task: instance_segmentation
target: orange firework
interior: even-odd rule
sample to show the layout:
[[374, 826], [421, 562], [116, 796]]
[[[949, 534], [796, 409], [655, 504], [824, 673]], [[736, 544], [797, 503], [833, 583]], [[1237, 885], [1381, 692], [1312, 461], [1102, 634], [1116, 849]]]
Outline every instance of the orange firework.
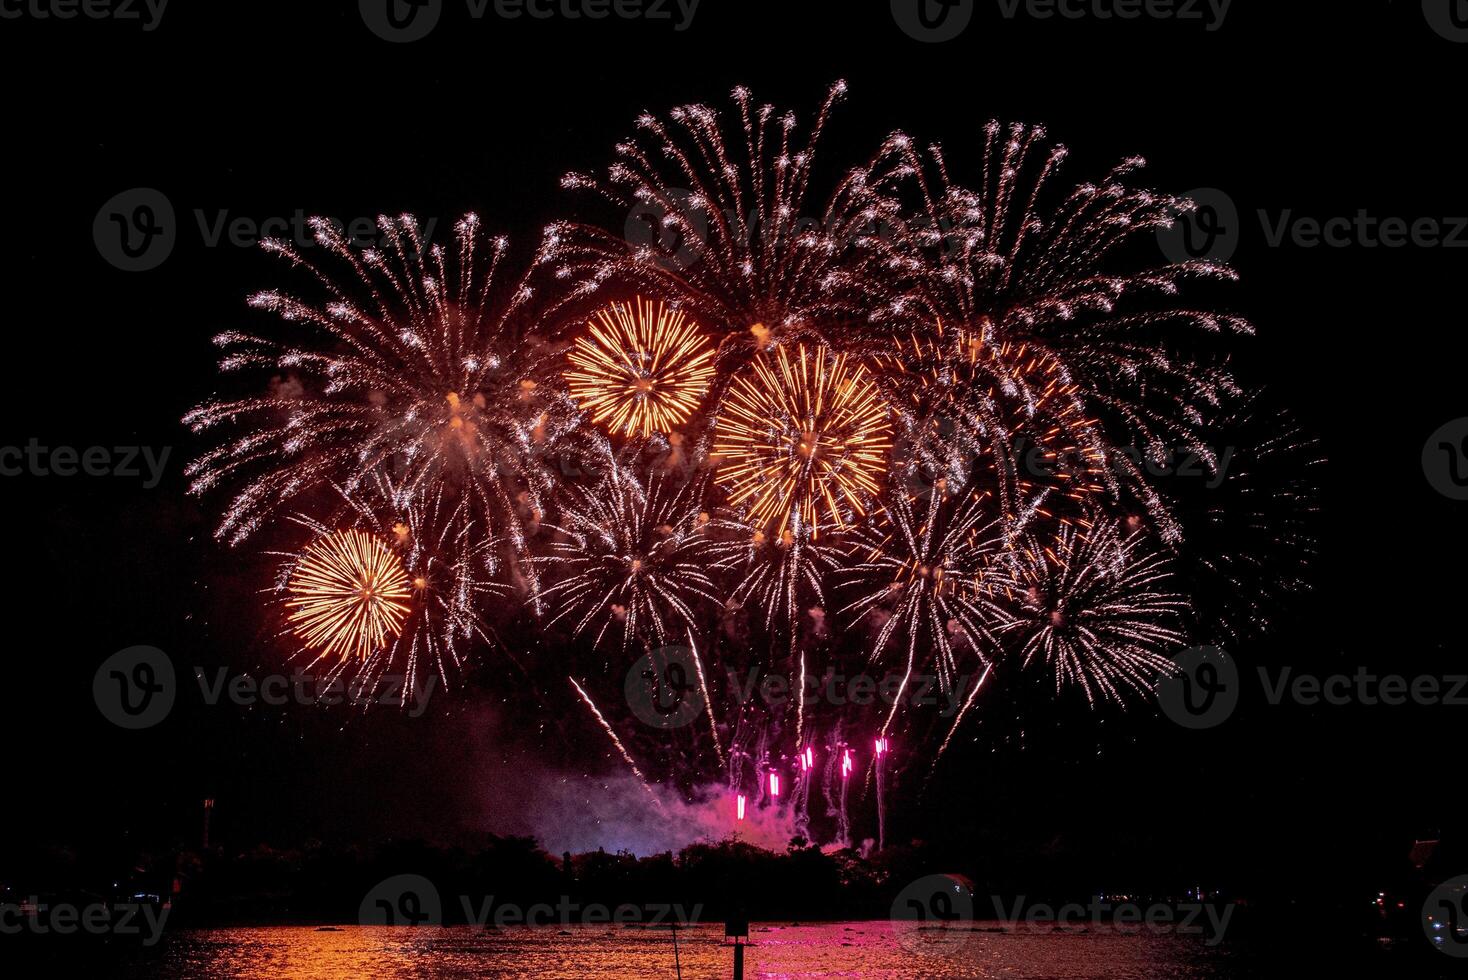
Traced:
[[984, 316], [973, 329], [946, 330], [940, 318], [931, 333], [916, 334], [892, 354], [876, 357], [899, 396], [911, 404], [905, 417], [912, 439], [912, 450], [937, 473], [963, 470], [953, 463], [984, 457], [998, 448], [1016, 455], [1003, 468], [1024, 500], [1036, 491], [1033, 480], [1046, 475], [1051, 486], [1077, 502], [1103, 489], [1105, 459], [1096, 420], [1085, 413], [1078, 385], [1069, 379], [1059, 358], [1041, 347], [1020, 341], [995, 340], [991, 322]]
[[890, 444], [890, 414], [872, 377], [860, 363], [821, 347], [809, 349], [802, 343], [792, 355], [787, 344], [754, 359], [748, 372], [735, 378], [716, 424], [714, 453], [720, 460], [718, 480], [728, 490], [733, 505], [747, 507], [751, 525], [773, 528], [779, 534], [808, 532], [815, 537], [821, 525], [846, 526], [846, 511], [864, 515], [867, 497], [878, 494]]
[[356, 528], [332, 533], [308, 546], [291, 576], [288, 587], [291, 597], [285, 604], [292, 610], [288, 619], [303, 642], [323, 656], [363, 661], [398, 637], [408, 613], [411, 583], [400, 559], [383, 540]]
[[568, 356], [572, 368], [564, 374], [573, 399], [612, 433], [646, 436], [655, 432], [670, 433], [688, 419], [697, 408], [713, 375], [713, 350], [697, 326], [679, 310], [666, 308], [663, 303], [637, 299], [631, 304], [614, 303], [598, 312], [589, 324], [590, 336], [579, 338]]

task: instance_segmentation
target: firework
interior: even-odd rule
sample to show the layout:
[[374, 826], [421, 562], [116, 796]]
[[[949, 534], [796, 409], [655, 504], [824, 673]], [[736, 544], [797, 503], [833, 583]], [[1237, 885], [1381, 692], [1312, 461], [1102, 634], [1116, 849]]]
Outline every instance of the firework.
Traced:
[[613, 464], [604, 482], [584, 491], [573, 491], [560, 513], [559, 523], [548, 528], [566, 537], [550, 545], [550, 553], [533, 560], [554, 570], [557, 580], [543, 592], [543, 598], [555, 611], [549, 623], [568, 619], [577, 635], [594, 628], [598, 646], [616, 626], [624, 648], [636, 637], [662, 643], [670, 633], [694, 627], [694, 607], [703, 600], [717, 601], [709, 572], [714, 563], [713, 542], [706, 531], [710, 516], [701, 509], [699, 485], [688, 485], [675, 490], [656, 477], [647, 488], [624, 468]]
[[1182, 454], [1172, 462], [1168, 482], [1173, 503], [1186, 535], [1179, 552], [1179, 566], [1193, 600], [1194, 630], [1201, 641], [1237, 644], [1265, 632], [1293, 598], [1309, 589], [1313, 564], [1319, 553], [1319, 469], [1324, 463], [1319, 442], [1287, 411], [1270, 405], [1267, 394], [1254, 393], [1208, 428], [1218, 449], [1218, 470], [1210, 476], [1194, 459]]
[[[288, 633], [310, 663], [369, 676], [433, 671], [446, 679], [497, 639], [486, 609], [524, 610], [589, 641], [538, 659], [555, 670], [534, 692], [584, 707], [655, 801], [646, 771], [706, 800], [713, 785], [721, 816], [852, 839], [851, 784], [885, 840], [888, 791], [918, 759], [935, 769], [982, 695], [1014, 663], [1045, 670], [1096, 705], [1150, 689], [1187, 625], [1235, 636], [1302, 584], [1314, 499], [1297, 470], [1316, 454], [1299, 432], [1246, 402], [1214, 351], [1177, 351], [1179, 332], [1248, 333], [1244, 320], [1181, 306], [1173, 297], [1188, 281], [1232, 279], [1228, 268], [1206, 260], [1137, 268], [1127, 242], [1169, 225], [1188, 202], [1130, 186], [1131, 159], [1096, 182], [1054, 191], [1064, 152], [1037, 127], [988, 125], [980, 168], [968, 185], [952, 180], [942, 151], [919, 152], [899, 133], [824, 196], [813, 190], [814, 153], [843, 85], [836, 85], [809, 129], [737, 88], [731, 116], [697, 104], [642, 119], [603, 177], [567, 176], [620, 209], [611, 229], [557, 222], [522, 276], [506, 275], [506, 241], [485, 239], [471, 214], [446, 246], [432, 245], [411, 218], [380, 219], [381, 245], [360, 250], [319, 220], [313, 246], [265, 245], [315, 282], [313, 299], [269, 290], [250, 302], [284, 323], [218, 336], [224, 371], [259, 371], [258, 397], [207, 402], [185, 416], [192, 429], [221, 439], [189, 468], [192, 492], [230, 491], [217, 537], [238, 544], [285, 515], [310, 536], [285, 555], [277, 579]], [[708, 726], [651, 734], [625, 724], [591, 682], [623, 672], [576, 661], [594, 647], [682, 643], [686, 637]], [[904, 673], [890, 708], [806, 706], [806, 684], [867, 660]], [[777, 708], [737, 692], [732, 668], [750, 656], [800, 692]], [[930, 671], [959, 709], [952, 719], [898, 712], [917, 670]], [[1158, 464], [1188, 454], [1210, 479], [1163, 494]], [[636, 217], [652, 217], [667, 249], [627, 242]], [[606, 465], [593, 483], [573, 485], [560, 463]], [[1176, 593], [1174, 566], [1192, 590], [1217, 594], [1194, 604]], [[633, 300], [583, 308], [581, 300], [611, 289]], [[828, 822], [810, 811], [811, 792], [825, 796]]]
[[[307, 529], [313, 540], [301, 553], [286, 553], [278, 586], [285, 595], [288, 610], [296, 607], [302, 571], [320, 546], [344, 536], [375, 542], [377, 549], [406, 577], [405, 610], [391, 636], [365, 646], [365, 656], [340, 658], [293, 630], [305, 643], [303, 654], [307, 668], [325, 662], [329, 681], [353, 671], [367, 693], [388, 672], [401, 675], [400, 695], [404, 702], [418, 687], [421, 671], [432, 671], [446, 686], [465, 668], [474, 649], [497, 644], [482, 614], [486, 597], [507, 594], [511, 589], [493, 578], [499, 564], [496, 553], [501, 543], [476, 524], [466, 501], [437, 496], [423, 500], [379, 475], [355, 493], [342, 495], [342, 503], [326, 522], [295, 514], [290, 521]], [[344, 532], [332, 529], [350, 525]], [[287, 619], [293, 626], [294, 612]]]
[[977, 328], [947, 330], [940, 320], [932, 331], [913, 332], [896, 353], [877, 356], [879, 382], [905, 410], [895, 414], [902, 437], [904, 475], [921, 485], [984, 480], [995, 488], [998, 501], [1007, 501], [1006, 517], [1019, 520], [1024, 502], [1047, 516], [1046, 498], [1056, 494], [1084, 507], [1090, 496], [1104, 489], [1104, 455], [1095, 421], [1086, 417], [1078, 392], [1058, 358], [1037, 347], [1022, 342], [994, 341], [992, 323], [982, 319]]
[[839, 567], [840, 553], [831, 540], [833, 527], [827, 527], [824, 539], [816, 528], [798, 533], [788, 529], [775, 537], [738, 516], [722, 515], [712, 524], [719, 540], [715, 548], [719, 570], [734, 570], [739, 576], [726, 604], [735, 609], [749, 607], [768, 630], [784, 629], [795, 646], [801, 609], [808, 603], [825, 606], [825, 577]]
[[[864, 184], [867, 194], [912, 202], [916, 212], [892, 234], [864, 239], [886, 268], [905, 281], [898, 297], [872, 314], [896, 333], [916, 332], [938, 351], [945, 347], [939, 329], [985, 347], [981, 361], [963, 369], [962, 358], [945, 357], [961, 371], [980, 367], [1006, 397], [987, 405], [967, 399], [955, 408], [954, 424], [969, 429], [968, 439], [1010, 454], [1034, 419], [1051, 433], [1052, 448], [1078, 448], [1087, 471], [1100, 476], [1115, 496], [1124, 486], [1143, 500], [1165, 536], [1175, 541], [1181, 534], [1139, 466], [1107, 445], [1093, 420], [1106, 415], [1148, 455], [1184, 447], [1214, 462], [1197, 428], [1204, 414], [1240, 392], [1226, 369], [1172, 349], [1180, 330], [1249, 333], [1252, 327], [1237, 317], [1170, 304], [1184, 281], [1236, 278], [1227, 265], [1196, 260], [1118, 273], [1110, 261], [1124, 243], [1167, 227], [1192, 205], [1186, 200], [1128, 186], [1124, 181], [1143, 161], [1129, 158], [1096, 183], [1082, 183], [1050, 207], [1048, 191], [1066, 155], [1065, 147], [1049, 144], [1044, 128], [991, 123], [985, 128], [986, 150], [975, 188], [953, 182], [942, 150], [932, 146], [928, 163], [904, 134], [891, 137]], [[1016, 487], [999, 486], [1006, 513], [1020, 510]], [[1021, 472], [1023, 462], [1013, 458], [1001, 471]], [[1168, 301], [1147, 306], [1149, 296]]]
[[[701, 104], [674, 109], [667, 121], [648, 114], [637, 119], [640, 136], [617, 145], [618, 160], [603, 177], [568, 173], [562, 186], [593, 191], [617, 208], [616, 233], [583, 224], [557, 226], [557, 257], [564, 275], [592, 282], [617, 281], [646, 292], [673, 297], [698, 320], [724, 332], [719, 347], [723, 370], [735, 370], [756, 353], [794, 339], [821, 341], [851, 337], [866, 320], [866, 306], [884, 281], [853, 247], [864, 229], [882, 221], [896, 205], [880, 197], [860, 194], [860, 172], [846, 176], [823, 204], [812, 204], [811, 175], [817, 146], [834, 104], [847, 91], [844, 81], [833, 85], [808, 135], [801, 137], [795, 113], [755, 104], [747, 88], [734, 89], [737, 134], [727, 135], [719, 112]], [[659, 238], [675, 240], [679, 249], [670, 256], [649, 245], [630, 245], [621, 232], [627, 214], [653, 217]]]
[[568, 677], [568, 681], [591, 712], [619, 753], [650, 797], [655, 805], [661, 808], [661, 803], [647, 779], [610, 724], [586, 691], [574, 678]]
[[1182, 642], [1181, 619], [1189, 606], [1183, 597], [1170, 591], [1166, 555], [1150, 548], [1141, 532], [1124, 536], [1114, 524], [1094, 523], [1087, 529], [1062, 524], [1053, 542], [1027, 537], [1014, 551], [1013, 585], [1016, 620], [1000, 628], [1002, 632], [1012, 631], [1024, 666], [1042, 662], [1053, 672], [1057, 692], [1069, 684], [1079, 687], [1092, 705], [1099, 700], [1122, 701], [1127, 693], [1146, 694], [1172, 664], [1165, 653]]
[[590, 336], [579, 338], [568, 356], [572, 368], [564, 374], [572, 396], [594, 421], [616, 434], [646, 436], [655, 433], [670, 433], [685, 423], [699, 405], [713, 375], [713, 350], [696, 325], [680, 311], [640, 298], [630, 304], [614, 303], [597, 313], [589, 326]]
[[855, 534], [839, 576], [858, 596], [838, 612], [881, 621], [870, 656], [877, 661], [890, 647], [901, 646], [906, 660], [902, 684], [887, 722], [889, 726], [920, 658], [930, 648], [939, 684], [949, 691], [960, 677], [960, 658], [966, 655], [982, 666], [991, 662], [1000, 644], [996, 634], [1011, 619], [1004, 603], [1007, 579], [1003, 562], [1009, 536], [987, 517], [986, 497], [966, 491], [951, 496], [934, 492], [923, 505], [895, 492], [881, 519], [868, 525]]
[[355, 250], [328, 221], [313, 219], [316, 246], [351, 272], [352, 279], [338, 283], [292, 244], [266, 240], [264, 248], [311, 272], [327, 297], [315, 304], [275, 291], [255, 294], [249, 305], [278, 315], [294, 331], [286, 340], [229, 331], [216, 337], [225, 371], [256, 369], [275, 375], [268, 396], [206, 403], [184, 416], [193, 430], [244, 429], [190, 465], [191, 491], [199, 494], [222, 484], [239, 483], [217, 535], [236, 544], [255, 532], [279, 508], [309, 492], [334, 483], [349, 493], [384, 471], [421, 498], [448, 491], [465, 496], [496, 534], [507, 533], [522, 547], [524, 522], [540, 511], [547, 478], [538, 456], [575, 424], [574, 406], [544, 383], [552, 375], [554, 360], [532, 330], [530, 273], [507, 289], [501, 285], [506, 240], [498, 237], [485, 249], [477, 217], [469, 215], [456, 224], [456, 257], [424, 241], [414, 218], [379, 218], [383, 246]]
[[289, 622], [305, 644], [327, 658], [363, 661], [398, 638], [409, 610], [410, 582], [400, 560], [382, 540], [364, 532], [352, 529], [328, 535], [308, 546], [290, 577]]
[[749, 372], [736, 379], [716, 423], [714, 453], [719, 462], [717, 479], [728, 491], [732, 504], [747, 511], [750, 523], [774, 533], [817, 536], [823, 523], [844, 528], [851, 515], [865, 514], [868, 499], [880, 492], [891, 435], [889, 412], [866, 368], [824, 348], [809, 349], [801, 343], [793, 355], [787, 346], [754, 361]]

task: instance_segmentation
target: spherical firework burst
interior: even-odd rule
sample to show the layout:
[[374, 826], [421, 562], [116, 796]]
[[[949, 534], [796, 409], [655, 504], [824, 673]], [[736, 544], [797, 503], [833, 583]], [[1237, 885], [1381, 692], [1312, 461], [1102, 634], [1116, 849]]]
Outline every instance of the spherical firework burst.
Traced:
[[[1165, 537], [1176, 541], [1181, 532], [1141, 470], [1124, 452], [1114, 452], [1091, 420], [1104, 417], [1130, 436], [1147, 457], [1184, 448], [1213, 461], [1197, 429], [1205, 413], [1239, 392], [1228, 371], [1203, 357], [1178, 353], [1173, 343], [1180, 330], [1245, 333], [1252, 329], [1240, 318], [1171, 304], [1183, 281], [1234, 279], [1227, 265], [1199, 260], [1122, 272], [1110, 268], [1123, 243], [1166, 227], [1191, 206], [1183, 199], [1127, 186], [1123, 179], [1143, 161], [1127, 159], [1100, 182], [1079, 185], [1052, 207], [1043, 203], [1067, 150], [1047, 142], [1044, 128], [990, 123], [986, 128], [987, 146], [976, 186], [954, 183], [940, 148], [931, 147], [931, 168], [903, 134], [892, 136], [863, 185], [869, 195], [912, 202], [917, 211], [893, 233], [863, 240], [883, 266], [905, 281], [895, 301], [875, 310], [873, 316], [897, 334], [935, 332], [939, 325], [984, 340], [1001, 384], [1017, 396], [1018, 406], [997, 404], [977, 420], [957, 419], [961, 425], [983, 422], [972, 438], [997, 447], [1014, 447], [1040, 391], [1056, 381], [1064, 390], [1051, 393], [1053, 423], [1066, 427], [1059, 442], [1079, 446], [1114, 495], [1128, 489], [1146, 503]], [[1006, 513], [1021, 510], [1014, 486], [999, 486]], [[1038, 375], [1021, 363], [1037, 357]]]
[[354, 528], [333, 533], [309, 545], [290, 576], [286, 605], [290, 610], [289, 621], [302, 642], [325, 658], [363, 662], [396, 640], [409, 611], [410, 581], [401, 561], [382, 539]]
[[226, 426], [245, 430], [189, 465], [195, 494], [231, 481], [241, 483], [217, 533], [235, 544], [253, 533], [275, 510], [307, 492], [335, 483], [350, 493], [377, 473], [391, 473], [401, 486], [422, 496], [445, 490], [469, 499], [480, 517], [521, 544], [523, 520], [539, 511], [547, 479], [536, 457], [574, 424], [574, 408], [544, 383], [555, 363], [534, 333], [529, 276], [504, 291], [499, 268], [508, 243], [496, 238], [485, 258], [478, 220], [471, 214], [457, 224], [457, 255], [426, 243], [414, 218], [379, 218], [382, 247], [355, 250], [328, 221], [313, 219], [317, 247], [349, 269], [356, 282], [338, 283], [290, 243], [266, 241], [265, 248], [312, 272], [329, 296], [318, 305], [276, 291], [256, 294], [250, 305], [276, 314], [306, 337], [280, 340], [234, 332], [219, 335], [224, 370], [258, 369], [275, 373], [268, 396], [203, 404], [184, 417], [195, 433]]
[[543, 598], [555, 611], [550, 623], [565, 619], [573, 623], [576, 635], [593, 628], [598, 646], [616, 626], [625, 649], [634, 638], [661, 642], [694, 625], [694, 606], [705, 600], [717, 600], [709, 574], [712, 564], [711, 541], [707, 534], [708, 514], [701, 510], [700, 488], [695, 485], [674, 490], [658, 479], [647, 488], [622, 467], [613, 466], [604, 482], [592, 488], [573, 492], [554, 528], [568, 539], [551, 544], [551, 554], [534, 559], [555, 571], [557, 581], [544, 591]]
[[869, 499], [879, 493], [886, 470], [891, 428], [888, 409], [868, 371], [861, 364], [821, 347], [810, 349], [801, 343], [793, 354], [785, 345], [753, 362], [748, 372], [735, 380], [715, 425], [714, 453], [719, 463], [717, 478], [729, 493], [732, 504], [745, 510], [752, 525], [778, 535], [818, 536], [821, 525], [845, 527], [851, 515], [865, 514]]
[[[811, 201], [811, 175], [816, 149], [835, 101], [846, 92], [845, 82], [834, 84], [807, 137], [801, 137], [795, 114], [755, 105], [747, 88], [734, 89], [738, 128], [728, 136], [717, 111], [701, 104], [674, 108], [668, 121], [646, 114], [636, 122], [643, 135], [617, 145], [618, 160], [603, 178], [568, 173], [563, 186], [594, 191], [615, 206], [619, 219], [615, 233], [580, 223], [556, 226], [557, 258], [565, 275], [590, 281], [617, 280], [635, 288], [673, 297], [699, 321], [723, 332], [720, 362], [725, 371], [739, 368], [752, 354], [800, 337], [829, 343], [852, 336], [866, 321], [865, 308], [882, 284], [851, 246], [865, 228], [880, 221], [892, 208], [885, 199], [859, 194], [859, 173], [844, 178], [823, 205]], [[678, 247], [672, 256], [650, 245], [629, 245], [620, 220], [629, 215], [653, 218], [658, 239], [671, 239]]]
[[1210, 442], [1219, 447], [1217, 474], [1210, 475], [1185, 454], [1173, 460], [1168, 477], [1170, 500], [1186, 533], [1179, 552], [1179, 570], [1193, 599], [1194, 629], [1200, 641], [1235, 644], [1263, 634], [1299, 594], [1309, 590], [1313, 564], [1319, 553], [1319, 469], [1325, 463], [1319, 443], [1291, 413], [1272, 404], [1267, 394], [1254, 392], [1209, 427]]
[[894, 643], [903, 647], [907, 676], [918, 666], [918, 657], [930, 651], [941, 686], [948, 691], [959, 674], [960, 657], [966, 656], [983, 665], [996, 656], [999, 644], [995, 632], [1011, 619], [1004, 603], [1007, 579], [1003, 565], [1009, 537], [992, 518], [992, 502], [984, 495], [964, 491], [950, 496], [941, 489], [922, 502], [895, 493], [880, 518], [857, 530], [838, 578], [857, 596], [838, 613], [881, 622], [871, 656], [878, 660]]
[[1093, 706], [1098, 699], [1122, 701], [1126, 693], [1148, 694], [1158, 677], [1172, 666], [1165, 652], [1182, 642], [1181, 619], [1189, 606], [1184, 597], [1171, 591], [1166, 554], [1150, 548], [1144, 534], [1123, 535], [1115, 525], [1101, 522], [1082, 529], [1070, 524], [1060, 525], [1054, 541], [1027, 536], [1014, 551], [1010, 585], [1016, 619], [1000, 628], [1001, 633], [1012, 634], [1024, 666], [1043, 662], [1054, 674], [1057, 693], [1069, 684], [1079, 687]]
[[670, 310], [662, 303], [638, 298], [631, 304], [615, 303], [597, 312], [589, 326], [590, 336], [578, 338], [568, 357], [572, 368], [564, 373], [571, 395], [596, 423], [617, 434], [642, 436], [673, 433], [696, 411], [714, 373], [713, 350], [697, 326], [679, 310]]
[[1104, 486], [1104, 454], [1096, 422], [1084, 415], [1082, 403], [1061, 362], [1047, 351], [1022, 342], [994, 341], [992, 323], [982, 320], [976, 330], [946, 330], [940, 320], [932, 331], [914, 332], [895, 353], [875, 357], [879, 381], [906, 410], [896, 413], [903, 448], [900, 470], [913, 484], [985, 482], [1010, 503], [1006, 519], [1024, 519], [1032, 509], [1048, 514], [1052, 495], [1066, 498], [1079, 509]]
[[354, 674], [365, 695], [389, 673], [400, 675], [398, 689], [402, 702], [419, 689], [421, 672], [433, 671], [446, 686], [466, 665], [473, 645], [490, 646], [495, 640], [483, 616], [483, 602], [488, 595], [504, 595], [511, 590], [489, 577], [497, 564], [495, 551], [503, 542], [488, 535], [474, 520], [468, 502], [436, 495], [423, 501], [379, 475], [354, 494], [346, 494], [328, 523], [298, 514], [290, 520], [311, 532], [313, 541], [299, 554], [286, 554], [279, 585], [289, 610], [298, 604], [298, 583], [314, 549], [343, 537], [373, 542], [372, 555], [403, 575], [397, 585], [407, 590], [395, 631], [371, 641], [370, 631], [356, 630], [358, 657], [338, 657], [294, 628], [290, 631], [304, 642], [306, 667], [324, 662], [328, 682]]

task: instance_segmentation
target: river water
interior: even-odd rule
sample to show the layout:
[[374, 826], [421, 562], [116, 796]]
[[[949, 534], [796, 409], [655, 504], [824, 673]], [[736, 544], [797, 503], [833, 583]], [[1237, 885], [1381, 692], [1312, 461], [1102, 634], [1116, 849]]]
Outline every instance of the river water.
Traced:
[[[677, 963], [669, 930], [596, 927], [488, 930], [467, 927], [427, 928], [345, 926], [334, 932], [306, 927], [273, 927], [183, 931], [172, 933], [163, 946], [119, 971], [128, 976], [211, 980], [227, 978], [301, 978], [305, 980], [466, 977], [470, 976], [564, 980], [591, 978], [674, 978], [723, 978], [732, 976], [733, 951], [723, 942], [722, 927], [702, 926], [678, 930]], [[1097, 924], [1063, 931], [1021, 931], [975, 926], [956, 932], [914, 932], [899, 923], [877, 921], [810, 925], [754, 925], [745, 957], [745, 977], [854, 977], [926, 980], [937, 978], [1006, 978], [1010, 980], [1168, 980], [1172, 978], [1235, 978], [1253, 974], [1224, 947], [1210, 947], [1198, 936], [1122, 932]]]

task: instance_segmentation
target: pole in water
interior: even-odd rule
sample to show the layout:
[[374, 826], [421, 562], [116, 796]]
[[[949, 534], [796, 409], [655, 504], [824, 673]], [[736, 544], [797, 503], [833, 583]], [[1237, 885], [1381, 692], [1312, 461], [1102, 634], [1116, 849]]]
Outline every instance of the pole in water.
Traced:
[[744, 942], [748, 940], [749, 932], [747, 915], [741, 910], [733, 914], [726, 920], [725, 937], [733, 940], [734, 948], [734, 970], [733, 975], [736, 980], [743, 980], [744, 974]]

